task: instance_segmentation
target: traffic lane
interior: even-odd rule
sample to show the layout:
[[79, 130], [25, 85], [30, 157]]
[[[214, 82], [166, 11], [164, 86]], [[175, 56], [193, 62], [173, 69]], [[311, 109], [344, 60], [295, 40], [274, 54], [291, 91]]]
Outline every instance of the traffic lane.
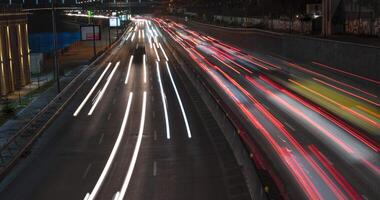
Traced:
[[[375, 197], [376, 193], [373, 188], [363, 187], [359, 184], [365, 182], [365, 185], [372, 185], [377, 179], [368, 179], [375, 174], [369, 170], [367, 165], [367, 170], [363, 170], [363, 166], [359, 165], [360, 161], [357, 157], [365, 158], [369, 157], [373, 159], [370, 161], [376, 163], [376, 154], [361, 144], [358, 144], [359, 141], [350, 139], [348, 143], [350, 144], [355, 143], [355, 145], [350, 145], [351, 147], [360, 149], [355, 151], [355, 155], [348, 154], [344, 152], [337, 150], [337, 146], [322, 140], [320, 136], [320, 132], [316, 131], [314, 127], [310, 127], [310, 125], [305, 125], [304, 119], [292, 120], [298, 116], [293, 116], [289, 110], [282, 109], [284, 106], [272, 101], [273, 100], [267, 97], [271, 95], [264, 94], [256, 88], [252, 88], [252, 85], [244, 84], [245, 80], [241, 80], [240, 83], [246, 89], [257, 99], [264, 104], [267, 109], [281, 122], [285, 122], [284, 124], [307, 151], [309, 146], [317, 142], [318, 148], [329, 152], [327, 155], [335, 154], [335, 158], [338, 155], [340, 162], [338, 169], [342, 167], [345, 171], [354, 170], [355, 174], [351, 173], [346, 174], [353, 182], [355, 186], [359, 182], [358, 187], [362, 188], [361, 192], [367, 196]], [[315, 116], [311, 119], [318, 122], [318, 124], [326, 124], [326, 120], [322, 123], [320, 117]], [[238, 75], [230, 71], [228, 72], [231, 73], [235, 76], [235, 80], [240, 80]], [[347, 143], [347, 134], [346, 132], [345, 137], [339, 136], [340, 139], [346, 139], [344, 143]], [[278, 96], [282, 93], [278, 91], [272, 91]], [[308, 116], [314, 116], [310, 112], [304, 111], [304, 113], [309, 113]], [[326, 125], [323, 127], [331, 127], [336, 125]], [[293, 100], [285, 99], [286, 102], [290, 102]], [[356, 165], [351, 166], [355, 161]], [[357, 155], [359, 151], [361, 155]], [[334, 130], [338, 131], [335, 127]], [[306, 135], [305, 133], [311, 133]], [[318, 145], [322, 143], [322, 146]], [[360, 181], [354, 181], [359, 179]], [[359, 171], [358, 167], [361, 168]], [[299, 105], [295, 107], [300, 107]]]
[[[280, 63], [284, 66], [284, 59], [275, 55], [270, 55], [262, 53], [258, 53], [256, 49], [262, 50], [256, 45], [251, 46], [253, 43], [247, 41], [250, 35], [258, 33], [240, 32], [232, 31], [215, 28], [209, 26], [205, 26], [198, 24], [191, 23], [187, 23], [188, 28], [201, 32], [206, 34], [204, 35], [210, 35], [216, 38], [235, 46], [240, 47], [245, 50], [250, 54], [266, 59]], [[361, 81], [360, 79], [354, 78], [351, 76], [348, 77], [343, 75], [340, 73], [334, 73], [328, 72], [328, 75], [337, 80], [343, 79], [347, 84], [354, 85], [363, 89], [366, 89], [370, 91], [375, 94], [379, 93], [378, 87], [376, 86], [369, 87], [368, 82], [366, 81]], [[315, 60], [311, 60], [304, 66], [307, 68], [312, 68], [317, 71], [321, 73], [327, 72], [321, 67], [316, 67], [311, 63]], [[292, 70], [291, 66], [287, 65], [288, 69]]]
[[[273, 90], [273, 88], [268, 88], [286, 101], [291, 106], [306, 114], [305, 117], [309, 118], [332, 134], [330, 136], [316, 129], [316, 125], [310, 125], [310, 123], [296, 115], [289, 110], [284, 109], [284, 106], [278, 103], [260, 91], [256, 91], [250, 90], [252, 94], [263, 102], [267, 102], [266, 105], [275, 116], [288, 127], [294, 137], [299, 141], [300, 141], [303, 147], [308, 150], [310, 155], [315, 154], [310, 147], [315, 147], [321, 151], [330, 162], [334, 162], [334, 166], [338, 169], [346, 180], [357, 189], [357, 192], [371, 198], [376, 198], [379, 194], [375, 188], [376, 182], [380, 181], [376, 177], [380, 174], [375, 170], [380, 163], [380, 159], [377, 152], [367, 146], [337, 126], [316, 113], [313, 113], [296, 103], [290, 98], [278, 91]], [[348, 146], [354, 151], [351, 153], [345, 151], [339, 141]], [[318, 158], [313, 158], [317, 161], [318, 161]], [[331, 137], [335, 137], [334, 141]], [[246, 88], [250, 88], [248, 85]]]
[[[288, 161], [284, 160], [284, 163], [289, 165], [292, 164], [296, 164], [299, 166], [295, 166], [300, 170], [294, 170], [294, 166], [292, 166], [293, 167], [293, 173], [294, 175], [298, 175], [298, 178], [303, 178], [300, 175], [298, 171], [301, 170], [302, 170], [303, 167], [301, 166], [305, 166], [305, 160], [304, 161], [300, 160], [298, 161], [298, 159], [302, 159], [302, 157], [308, 162], [310, 162], [308, 158], [307, 160], [307, 156], [302, 156], [296, 154], [301, 153], [302, 153], [301, 149], [300, 151], [296, 150], [299, 152], [292, 153], [292, 155], [297, 157], [297, 160], [298, 162], [293, 162], [289, 163]], [[310, 177], [316, 185], [319, 185], [319, 190], [323, 193], [325, 192], [326, 188], [325, 189], [321, 189], [324, 187], [323, 184], [320, 183], [322, 182], [319, 178], [319, 181], [313, 179], [318, 179], [318, 177], [312, 178], [314, 177], [316, 172], [313, 172], [313, 174], [310, 174], [305, 172], [304, 174], [308, 174], [311, 176]], [[275, 136], [281, 135], [277, 132], [277, 134], [270, 136], [268, 134], [264, 134], [267, 140], [276, 140], [277, 144], [277, 149], [280, 148], [279, 145], [281, 142], [282, 141], [277, 141], [282, 139]], [[251, 117], [256, 116], [260, 116], [262, 113], [252, 110], [254, 108], [249, 108], [249, 112], [255, 112], [253, 116], [249, 116]], [[284, 151], [279, 151], [277, 154], [277, 158], [283, 159], [285, 158], [281, 156], [283, 155], [280, 153]], [[288, 147], [294, 152], [295, 149], [293, 148], [300, 149], [299, 147], [295, 146], [294, 147], [290, 146]], [[259, 124], [261, 123], [251, 121], [253, 122], [250, 123], [256, 124], [258, 124], [253, 126], [263, 126]], [[309, 189], [304, 185], [306, 184], [301, 184], [299, 185], [305, 187], [305, 190], [310, 190], [310, 187]], [[273, 128], [273, 124], [265, 124], [265, 127], [272, 126]], [[226, 87], [225, 86], [224, 90], [233, 90], [233, 89]], [[234, 99], [238, 98], [239, 99], [242, 97], [240, 96], [235, 96]], [[240, 102], [249, 102], [246, 100], [240, 100]], [[274, 131], [276, 131], [275, 129], [272, 130], [268, 132], [271, 133]], [[298, 163], [299, 162], [302, 162], [302, 164], [300, 167]], [[224, 84], [228, 85], [231, 83], [226, 82]], [[262, 119], [255, 119], [255, 121], [259, 120], [262, 121]], [[314, 194], [314, 196], [317, 195], [319, 194]], [[248, 105], [247, 107], [243, 110], [247, 109]], [[264, 124], [264, 122], [260, 122], [263, 124]], [[229, 97], [226, 98], [231, 98], [231, 96]], [[267, 148], [267, 146], [263, 147], [266, 148]], [[290, 179], [291, 180], [292, 180], [291, 176]], [[266, 142], [267, 143], [269, 141], [266, 141]], [[292, 167], [290, 166], [288, 166], [288, 167]], [[235, 92], [237, 91], [232, 91]], [[306, 181], [308, 180], [303, 180]]]
[[152, 112], [156, 113], [151, 117], [153, 132], [147, 133], [141, 151], [141, 157], [137, 160], [136, 172], [133, 177], [131, 187], [127, 194], [127, 198], [138, 199], [229, 199], [226, 191], [225, 182], [216, 154], [207, 136], [206, 130], [201, 121], [200, 117], [196, 112], [195, 106], [191, 103], [190, 98], [183, 89], [182, 82], [178, 80], [172, 72], [183, 101], [193, 135], [193, 138], [188, 138], [182, 115], [168, 75], [165, 70], [161, 70], [163, 83], [166, 96], [168, 100], [169, 110], [169, 118], [171, 134], [171, 138], [167, 140], [164, 122], [163, 108], [160, 101], [161, 101], [159, 86], [153, 75], [154, 85], [152, 91], [153, 98], [156, 105], [159, 104], [162, 106], [154, 106]]
[[[97, 194], [97, 199], [110, 199], [114, 197], [115, 193], [120, 190], [124, 180], [126, 174], [128, 170], [135, 145], [141, 117], [141, 112], [143, 93], [147, 88], [143, 82], [143, 69], [140, 62], [134, 62], [132, 65], [131, 72], [127, 86], [131, 89], [124, 90], [128, 93], [133, 91], [133, 100], [124, 136], [121, 144], [114, 161], [110, 169], [110, 171], [103, 184], [103, 186], [100, 190], [98, 196]], [[134, 54], [134, 58], [142, 57], [141, 53], [138, 55]]]
[[[81, 156], [81, 152], [86, 152], [86, 149], [93, 149], [89, 145], [98, 143], [101, 137], [98, 130], [102, 130], [99, 123], [93, 123], [87, 120], [87, 116], [79, 116], [73, 119], [72, 115], [76, 108], [82, 100], [81, 95], [75, 95], [69, 104], [47, 130], [44, 134], [50, 139], [46, 143], [46, 147], [41, 145], [41, 151], [35, 157], [30, 164], [32, 166], [27, 166], [22, 170], [21, 175], [17, 175], [14, 181], [4, 190], [5, 198], [16, 199], [25, 199], [25, 197], [35, 197], [39, 199], [51, 198], [54, 191], [57, 192], [69, 190], [64, 194], [75, 194], [77, 189], [69, 187], [62, 187], [61, 182], [75, 185], [75, 184], [81, 181], [76, 181], [89, 166], [85, 156]], [[88, 157], [96, 156], [101, 157], [105, 154], [97, 155], [90, 150]], [[83, 89], [87, 92], [91, 84], [85, 84]], [[40, 184], [36, 184], [30, 185], [29, 180], [35, 180], [34, 184], [40, 182]], [[49, 170], [55, 173], [45, 174]], [[67, 175], [64, 171], [70, 171], [71, 173]], [[91, 166], [92, 170], [96, 168]], [[40, 167], [32, 167], [36, 165]], [[28, 179], [23, 177], [30, 177]], [[103, 137], [105, 141], [107, 139]], [[48, 191], [46, 188], [50, 188]], [[69, 148], [71, 146], [74, 148]], [[49, 166], [54, 166], [53, 168]]]
[[[300, 119], [292, 113], [292, 111], [285, 109], [283, 105], [273, 101], [268, 94], [264, 94], [262, 88], [260, 91], [252, 86], [252, 84], [246, 84], [246, 80], [230, 69], [226, 67], [223, 69], [242, 85], [242, 87], [249, 91], [249, 93], [261, 102], [281, 122], [285, 122], [284, 124], [297, 139], [307, 151], [311, 145], [319, 141], [318, 144], [323, 144], [323, 146], [315, 145], [319, 148], [329, 152], [327, 155], [335, 154], [335, 157], [339, 157], [340, 163], [340, 168], [344, 168], [346, 172], [351, 169], [356, 168], [354, 176], [352, 172], [346, 175], [356, 184], [357, 182], [362, 183], [365, 181], [367, 185], [371, 185], [378, 180], [368, 178], [377, 174], [370, 170], [369, 171], [366, 163], [364, 166], [368, 170], [363, 170], [363, 162], [360, 160], [369, 158], [369, 162], [376, 164], [378, 161], [376, 154], [370, 149], [352, 137], [347, 133], [343, 133], [339, 128], [334, 128], [337, 126], [323, 119], [319, 116], [306, 110], [299, 105], [294, 104], [294, 100], [287, 98], [284, 99], [296, 109], [300, 109], [302, 113], [308, 113], [308, 117], [319, 124], [323, 124], [327, 130], [334, 130], [333, 133], [338, 132], [340, 133], [339, 140], [344, 140], [344, 143], [349, 143], [351, 148], [356, 148], [355, 154], [348, 154], [337, 147], [337, 143], [326, 142], [325, 138], [330, 138], [320, 132], [315, 130], [315, 127], [309, 125], [304, 119]], [[368, 187], [363, 187], [359, 183], [358, 186], [364, 189], [362, 193], [372, 197], [376, 196], [375, 190], [372, 188], [368, 189]], [[281, 91], [273, 91], [272, 93], [277, 96], [283, 96], [280, 98], [285, 98]], [[216, 63], [221, 67], [223, 63]], [[259, 80], [260, 83], [263, 84], [261, 80]], [[311, 133], [306, 135], [303, 133]], [[273, 87], [268, 89], [273, 90]], [[353, 162], [355, 165], [351, 166]], [[353, 181], [355, 180], [362, 180], [360, 181]], [[296, 118], [297, 120], [292, 120]]]
[[231, 73], [232, 73], [232, 72], [231, 71]]

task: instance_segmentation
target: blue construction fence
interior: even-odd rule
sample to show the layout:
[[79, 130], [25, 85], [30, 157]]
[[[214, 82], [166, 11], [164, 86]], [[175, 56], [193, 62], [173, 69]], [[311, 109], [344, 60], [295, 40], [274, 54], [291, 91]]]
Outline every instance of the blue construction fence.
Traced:
[[[30, 34], [29, 35], [29, 42], [30, 48], [32, 53], [50, 53], [53, 49], [53, 34], [51, 33], [32, 33]], [[59, 32], [61, 33], [57, 33], [57, 49], [62, 49], [79, 40], [80, 40], [80, 32]]]

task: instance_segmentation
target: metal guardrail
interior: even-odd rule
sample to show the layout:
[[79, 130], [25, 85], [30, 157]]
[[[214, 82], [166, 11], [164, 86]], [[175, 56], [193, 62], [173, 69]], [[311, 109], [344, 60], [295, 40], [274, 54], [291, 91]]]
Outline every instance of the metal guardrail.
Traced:
[[86, 81], [85, 80], [93, 73], [92, 66], [94, 65], [110, 51], [115, 45], [117, 43], [123, 38], [124, 33], [117, 41], [115, 41], [112, 45], [107, 51], [101, 55], [88, 66], [83, 70], [73, 79], [70, 82], [57, 96], [40, 111], [10, 139], [2, 146], [0, 148], [0, 181], [4, 176], [12, 167], [20, 157], [27, 156], [30, 152], [32, 145], [45, 129], [55, 118], [63, 109], [69, 101], [79, 90]]

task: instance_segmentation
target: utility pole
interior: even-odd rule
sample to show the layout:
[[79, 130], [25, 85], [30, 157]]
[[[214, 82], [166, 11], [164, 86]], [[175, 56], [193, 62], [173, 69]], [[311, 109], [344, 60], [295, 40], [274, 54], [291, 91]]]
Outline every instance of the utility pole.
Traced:
[[57, 57], [57, 39], [56, 34], [57, 36], [56, 29], [55, 12], [54, 5], [54, 1], [56, 0], [52, 0], [51, 3], [51, 11], [52, 19], [53, 37], [53, 51], [54, 63], [55, 75], [57, 87], [57, 93], [59, 93], [61, 92], [59, 76], [59, 67]]

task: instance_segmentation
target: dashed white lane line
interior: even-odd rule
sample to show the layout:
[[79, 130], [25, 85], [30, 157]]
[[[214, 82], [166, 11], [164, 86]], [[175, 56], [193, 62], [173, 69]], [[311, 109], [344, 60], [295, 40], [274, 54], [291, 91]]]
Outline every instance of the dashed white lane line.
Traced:
[[108, 117], [107, 115], [107, 121], [109, 121], [111, 119], [112, 113], [109, 113]]
[[99, 139], [98, 145], [99, 144], [101, 144], [103, 140], [104, 136], [104, 134], [103, 133]]
[[155, 160], [153, 163], [153, 176], [156, 176], [157, 174], [157, 163]]
[[87, 176], [92, 166], [92, 163], [89, 163], [85, 170], [83, 175], [82, 176], [82, 177], [84, 180]]
[[286, 122], [283, 123], [293, 131], [297, 130], [296, 129], [288, 123]]

